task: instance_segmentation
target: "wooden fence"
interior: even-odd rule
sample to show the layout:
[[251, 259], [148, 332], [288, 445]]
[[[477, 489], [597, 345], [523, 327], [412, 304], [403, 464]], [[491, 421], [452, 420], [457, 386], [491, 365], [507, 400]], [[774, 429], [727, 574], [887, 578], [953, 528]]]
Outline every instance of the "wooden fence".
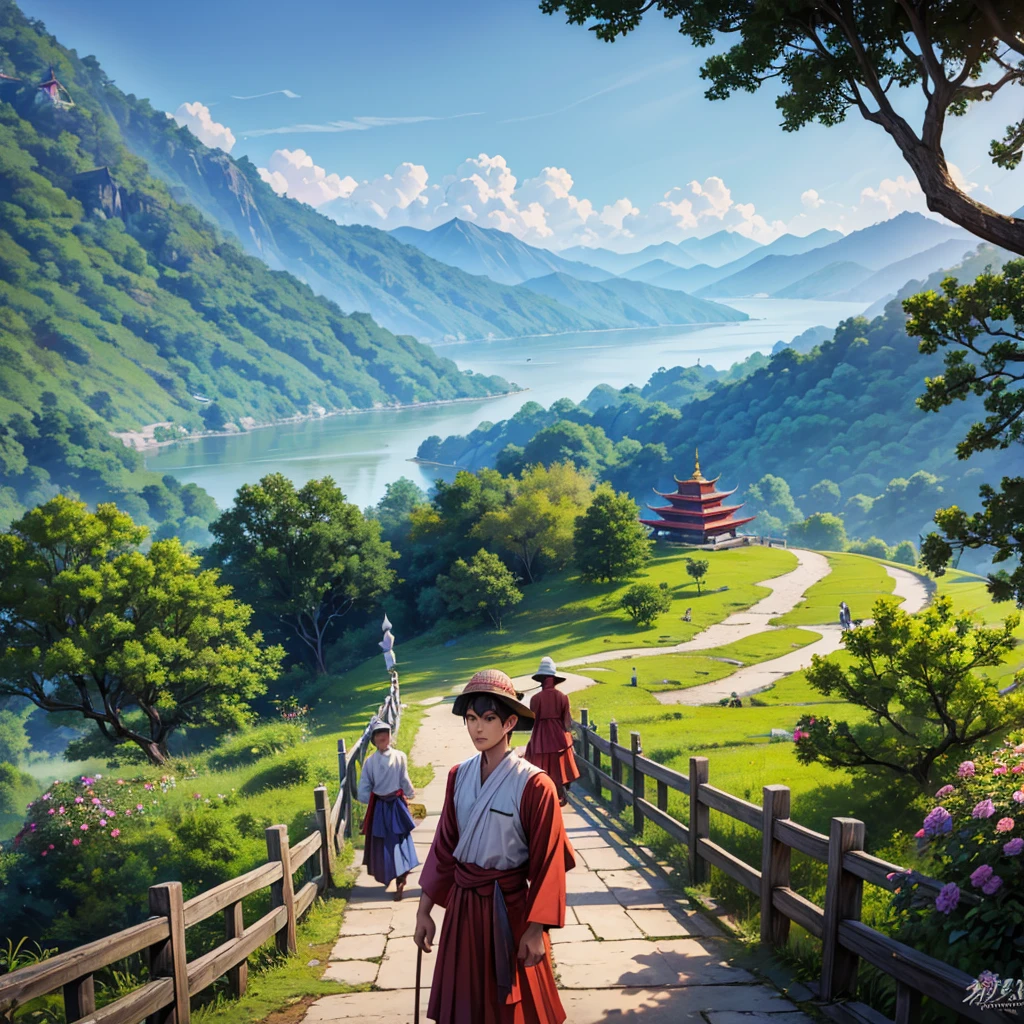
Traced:
[[[812, 830], [790, 819], [790, 787], [779, 785], [764, 786], [761, 807], [710, 785], [707, 757], [691, 757], [688, 777], [643, 756], [640, 733], [631, 731], [629, 747], [619, 745], [618, 724], [611, 722], [607, 740], [590, 725], [588, 709], [581, 709], [581, 722], [573, 721], [576, 754], [595, 791], [603, 798], [603, 790], [609, 790], [612, 812], [619, 814], [631, 807], [633, 832], [642, 834], [645, 818], [688, 849], [689, 880], [696, 885], [707, 882], [713, 865], [760, 898], [760, 940], [778, 948], [786, 944], [793, 921], [822, 942], [822, 970], [818, 995], [825, 1002], [854, 995], [861, 959], [896, 979], [896, 1024], [913, 1024], [919, 1018], [922, 993], [967, 1019], [987, 1024], [1020, 1024], [1020, 1014], [963, 1002], [974, 979], [959, 970], [880, 933], [859, 920], [864, 882], [892, 890], [901, 882], [888, 877], [910, 870], [864, 853], [865, 823], [851, 818], [832, 818], [829, 836]], [[713, 841], [710, 831], [710, 811], [714, 809], [762, 833], [761, 870], [752, 867]], [[820, 907], [790, 888], [791, 851], [795, 850], [827, 865], [825, 905]], [[684, 824], [667, 813], [670, 788], [689, 797], [689, 824]], [[936, 895], [942, 882], [914, 875], [924, 893]], [[647, 779], [656, 784], [655, 803], [648, 800]], [[978, 903], [972, 893], [962, 893], [961, 901]], [[602, 755], [608, 758], [608, 773], [603, 769]]]
[[[66, 1021], [101, 1024], [189, 1024], [191, 998], [227, 974], [231, 993], [237, 998], [246, 991], [249, 956], [272, 937], [281, 953], [296, 953], [296, 926], [319, 894], [332, 885], [336, 860], [351, 829], [351, 802], [357, 771], [370, 744], [370, 722], [350, 755], [342, 738], [338, 742], [340, 792], [332, 805], [325, 785], [313, 789], [317, 829], [291, 847], [286, 826], [277, 824], [266, 829], [267, 863], [185, 901], [180, 882], [164, 882], [149, 888], [149, 920], [0, 977], [0, 1020], [13, 1016], [15, 1009], [36, 998], [62, 990]], [[139, 952], [148, 955], [149, 980], [137, 989], [96, 1010], [94, 973]], [[194, 960], [187, 960], [185, 938], [187, 929], [223, 913], [225, 941]], [[242, 899], [269, 887], [271, 910], [246, 927], [243, 918]], [[377, 713], [397, 732], [400, 719], [400, 694], [397, 672], [392, 673], [390, 691]], [[296, 889], [295, 876], [304, 870], [307, 880]]]

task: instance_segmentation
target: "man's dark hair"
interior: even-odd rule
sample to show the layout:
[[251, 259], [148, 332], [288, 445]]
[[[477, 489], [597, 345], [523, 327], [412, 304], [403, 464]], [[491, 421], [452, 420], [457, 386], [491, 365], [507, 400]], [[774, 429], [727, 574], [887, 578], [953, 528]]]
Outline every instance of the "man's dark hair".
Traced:
[[[499, 698], [485, 693], [461, 694], [456, 699], [454, 707], [454, 713], [465, 719], [467, 714], [471, 709], [477, 716], [482, 716], [488, 712], [494, 712], [504, 724], [510, 716], [517, 713], [514, 709]], [[519, 715], [516, 730], [529, 729], [533, 723], [524, 716]]]

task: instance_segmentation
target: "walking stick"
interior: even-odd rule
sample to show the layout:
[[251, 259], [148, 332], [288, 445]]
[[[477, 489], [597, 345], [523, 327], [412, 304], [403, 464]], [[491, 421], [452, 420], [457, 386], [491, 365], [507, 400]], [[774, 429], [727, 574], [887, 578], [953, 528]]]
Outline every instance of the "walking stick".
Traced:
[[419, 1024], [420, 1014], [421, 971], [422, 967], [422, 950], [418, 946], [417, 953], [415, 993], [414, 1016], [414, 1024]]

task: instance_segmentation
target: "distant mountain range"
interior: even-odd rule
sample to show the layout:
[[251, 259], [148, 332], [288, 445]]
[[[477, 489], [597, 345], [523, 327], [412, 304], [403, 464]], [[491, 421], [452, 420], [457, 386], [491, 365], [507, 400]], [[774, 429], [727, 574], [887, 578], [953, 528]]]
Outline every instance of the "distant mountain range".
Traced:
[[483, 275], [500, 284], [516, 285], [533, 278], [553, 273], [567, 273], [582, 281], [596, 281], [608, 278], [609, 273], [596, 267], [566, 259], [545, 249], [528, 245], [509, 233], [493, 229], [486, 229], [459, 218], [455, 218], [429, 231], [408, 227], [400, 227], [390, 232], [391, 237], [403, 243], [414, 246], [432, 258], [475, 275]]
[[623, 277], [630, 271], [653, 260], [661, 260], [674, 266], [686, 269], [703, 263], [715, 267], [735, 260], [751, 252], [762, 248], [760, 244], [735, 232], [721, 230], [707, 237], [688, 239], [681, 243], [665, 242], [648, 246], [638, 252], [623, 254], [597, 247], [575, 246], [561, 251], [560, 255], [564, 258], [589, 264]]
[[549, 297], [591, 319], [619, 317], [619, 323], [612, 325], [621, 327], [724, 322], [748, 319], [747, 315], [728, 306], [675, 291], [659, 288], [622, 278], [610, 278], [601, 282], [586, 282], [564, 273], [556, 273], [525, 282], [524, 287]]
[[846, 292], [862, 284], [874, 274], [950, 240], [962, 240], [965, 250], [977, 241], [963, 230], [916, 213], [906, 212], [891, 219], [857, 231], [821, 247], [793, 255], [767, 254], [732, 273], [697, 290], [701, 297], [723, 298], [762, 295], [784, 298], [828, 298]]

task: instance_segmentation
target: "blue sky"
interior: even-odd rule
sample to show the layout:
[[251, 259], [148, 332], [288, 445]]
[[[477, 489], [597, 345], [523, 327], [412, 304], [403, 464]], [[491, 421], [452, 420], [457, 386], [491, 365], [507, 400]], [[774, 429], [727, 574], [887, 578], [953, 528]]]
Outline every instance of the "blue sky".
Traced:
[[[556, 248], [579, 240], [580, 201], [598, 211], [626, 198], [639, 213], [629, 222], [638, 243], [738, 226], [767, 237], [787, 228], [803, 233], [821, 225], [849, 230], [903, 208], [924, 209], [918, 197], [898, 185], [885, 192], [881, 182], [911, 175], [881, 129], [851, 116], [846, 126], [784, 134], [770, 94], [742, 95], [720, 104], [704, 100], [698, 70], [702, 56], [660, 18], [611, 46], [559, 18], [542, 15], [532, 0], [436, 0], [430, 5], [399, 0], [314, 5], [248, 0], [106, 0], [101, 7], [76, 0], [22, 0], [23, 8], [81, 54], [94, 53], [119, 86], [173, 113], [185, 102], [205, 104], [212, 121], [228, 127], [236, 138], [231, 152], [272, 168], [275, 150], [304, 150], [312, 167], [282, 166], [277, 187], [302, 191], [302, 175], [336, 175], [313, 201], [338, 220], [431, 225], [453, 202], [432, 213], [448, 179], [478, 172], [462, 162], [481, 153], [505, 159], [479, 172], [495, 194], [461, 196], [459, 209], [482, 214], [508, 205], [508, 173], [535, 184], [518, 195], [513, 218], [486, 221]], [[977, 196], [1008, 213], [1024, 203], [1024, 171], [1007, 174], [991, 167], [985, 155], [989, 141], [1012, 117], [1009, 96], [950, 123], [946, 154], [978, 188]], [[691, 182], [700, 183], [690, 227], [679, 227], [678, 207], [656, 206], [673, 187], [672, 203], [692, 194]], [[323, 126], [334, 122], [360, 126], [359, 130], [279, 131], [296, 125]], [[551, 212], [541, 230], [525, 211], [532, 200]], [[564, 178], [538, 180], [546, 166], [569, 172], [571, 189]], [[605, 225], [611, 247], [635, 248]], [[420, 197], [408, 211], [402, 204], [418, 189]], [[288, 89], [297, 99], [280, 94], [238, 99]], [[375, 185], [344, 195], [365, 180]], [[425, 169], [394, 173], [403, 164]]]

